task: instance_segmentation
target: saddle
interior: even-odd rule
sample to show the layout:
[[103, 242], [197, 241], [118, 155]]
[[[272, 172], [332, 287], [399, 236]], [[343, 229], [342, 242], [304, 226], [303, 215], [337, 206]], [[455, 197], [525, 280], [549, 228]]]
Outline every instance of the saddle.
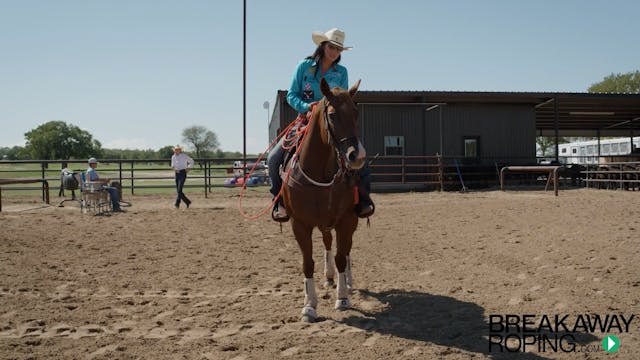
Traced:
[[67, 190], [77, 190], [79, 187], [79, 182], [75, 173], [75, 172], [68, 171], [64, 171], [62, 174], [62, 178], [63, 188]]

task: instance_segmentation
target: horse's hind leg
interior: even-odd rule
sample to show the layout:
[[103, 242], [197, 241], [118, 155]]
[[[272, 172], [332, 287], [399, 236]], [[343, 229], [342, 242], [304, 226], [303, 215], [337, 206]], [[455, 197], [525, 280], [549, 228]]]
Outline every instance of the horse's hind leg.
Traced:
[[323, 243], [325, 248], [324, 253], [324, 274], [325, 278], [324, 287], [328, 288], [336, 286], [334, 280], [335, 274], [335, 264], [331, 248], [333, 239], [331, 231], [322, 231]]
[[314, 322], [317, 317], [316, 309], [317, 305], [317, 297], [314, 279], [314, 263], [312, 249], [312, 228], [295, 221], [295, 219], [291, 219], [293, 232], [301, 250], [303, 258], [302, 270], [305, 276], [304, 285], [304, 291], [305, 295], [304, 300], [304, 305], [302, 309], [302, 321], [307, 322]]

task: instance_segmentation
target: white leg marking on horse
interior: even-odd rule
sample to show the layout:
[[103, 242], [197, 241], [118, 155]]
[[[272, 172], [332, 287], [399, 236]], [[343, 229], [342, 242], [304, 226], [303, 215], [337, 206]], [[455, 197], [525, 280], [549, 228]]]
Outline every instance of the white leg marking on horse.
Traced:
[[345, 310], [350, 307], [350, 303], [348, 297], [348, 289], [346, 285], [346, 275], [344, 272], [338, 274], [337, 289], [337, 295], [338, 299], [336, 300], [335, 309], [340, 310]]
[[305, 307], [310, 307], [315, 309], [317, 306], [317, 296], [315, 286], [315, 282], [313, 278], [305, 278], [304, 283], [304, 289], [305, 293], [304, 304]]
[[331, 250], [326, 250], [325, 248], [324, 253], [324, 274], [326, 279], [333, 279], [335, 276], [335, 264], [333, 255]]
[[302, 309], [302, 316], [301, 320], [304, 322], [315, 322], [317, 315], [316, 311], [317, 303], [317, 298], [314, 279], [312, 278], [305, 278], [304, 283], [304, 290], [305, 294], [304, 301], [304, 305]]
[[305, 306], [302, 310], [302, 316], [301, 320], [304, 322], [314, 322], [317, 318], [317, 313], [315, 309], [309, 306]]

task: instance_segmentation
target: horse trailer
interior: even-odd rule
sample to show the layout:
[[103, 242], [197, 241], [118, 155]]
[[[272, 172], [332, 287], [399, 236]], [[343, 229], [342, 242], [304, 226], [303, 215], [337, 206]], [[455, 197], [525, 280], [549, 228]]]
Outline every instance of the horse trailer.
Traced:
[[598, 164], [600, 158], [610, 159], [616, 157], [625, 157], [634, 154], [640, 154], [637, 149], [640, 149], [640, 137], [633, 138], [633, 144], [630, 137], [625, 138], [619, 138], [603, 139], [599, 140], [600, 148], [598, 152], [598, 140], [591, 140], [571, 142], [558, 145], [559, 151], [559, 159], [561, 163], [570, 164]]

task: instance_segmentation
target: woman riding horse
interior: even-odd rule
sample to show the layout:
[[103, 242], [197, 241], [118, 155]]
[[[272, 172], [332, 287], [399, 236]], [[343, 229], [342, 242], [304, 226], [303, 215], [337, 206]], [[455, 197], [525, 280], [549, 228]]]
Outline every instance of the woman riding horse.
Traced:
[[352, 238], [358, 224], [357, 214], [353, 210], [354, 205], [355, 179], [358, 171], [364, 166], [366, 159], [366, 152], [358, 138], [358, 110], [352, 99], [359, 85], [359, 80], [348, 92], [339, 88], [330, 89], [327, 81], [323, 78], [320, 83], [320, 89], [324, 97], [314, 109], [296, 154], [285, 170], [286, 174], [284, 181], [282, 198], [290, 216], [292, 229], [303, 256], [304, 289], [305, 297], [302, 313], [303, 321], [315, 322], [317, 302], [314, 278], [314, 264], [312, 246], [312, 230], [317, 227], [322, 233], [324, 242], [331, 241], [331, 231], [335, 230], [337, 248], [335, 258], [335, 266], [338, 272], [336, 309], [343, 310], [350, 307], [348, 295], [350, 282], [348, 260], [352, 245]]
[[[344, 89], [348, 89], [348, 73], [346, 67], [339, 65], [342, 51], [352, 49], [343, 45], [345, 36], [344, 32], [335, 28], [324, 33], [314, 32], [312, 38], [317, 47], [314, 53], [299, 63], [287, 95], [287, 102], [302, 115], [308, 113], [312, 104], [320, 100], [323, 95], [320, 90], [320, 79], [326, 79], [330, 88], [338, 87]], [[374, 214], [375, 207], [369, 195], [371, 178], [368, 166], [366, 162], [359, 172], [358, 189], [360, 202], [356, 204], [355, 209], [359, 217], [368, 217]], [[269, 175], [271, 179], [271, 192], [275, 198], [281, 192], [282, 180], [278, 171], [284, 160], [283, 138], [274, 147], [269, 154], [268, 161]], [[280, 197], [275, 203], [272, 213], [272, 218], [277, 221], [287, 221], [289, 217]]]

